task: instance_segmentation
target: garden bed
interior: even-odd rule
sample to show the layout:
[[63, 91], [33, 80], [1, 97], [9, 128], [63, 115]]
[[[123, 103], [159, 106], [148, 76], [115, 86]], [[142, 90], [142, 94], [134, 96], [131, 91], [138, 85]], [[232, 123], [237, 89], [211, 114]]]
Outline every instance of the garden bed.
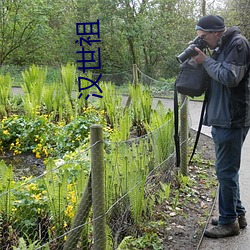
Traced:
[[[206, 136], [201, 134], [197, 150], [198, 157], [195, 157], [194, 163], [189, 168], [189, 172], [188, 174], [192, 182], [186, 185], [185, 189], [180, 189], [179, 198], [179, 203], [175, 212], [173, 210], [170, 204], [166, 204], [158, 208], [160, 212], [167, 215], [167, 219], [168, 225], [160, 230], [163, 236], [164, 242], [164, 249], [175, 250], [185, 249], [190, 250], [198, 249], [200, 243], [202, 239], [204, 230], [215, 200], [217, 189], [217, 182], [215, 174], [214, 161], [215, 157], [214, 152], [214, 147], [212, 139]], [[194, 137], [194, 132], [191, 130], [191, 136]]]
[[[126, 247], [131, 247], [128, 249], [153, 249], [151, 250], [162, 249], [176, 250], [183, 249], [198, 249], [211, 209], [212, 209], [217, 188], [217, 183], [213, 164], [214, 158], [214, 151], [212, 139], [204, 135], [201, 135], [197, 150], [197, 154], [194, 159], [194, 163], [189, 166], [188, 178], [181, 177], [177, 177], [176, 168], [173, 172], [171, 183], [171, 191], [168, 198], [163, 197], [163, 200], [154, 206], [154, 214], [150, 221], [140, 227], [137, 231], [137, 237], [133, 239], [133, 236], [125, 235], [123, 241], [129, 240], [130, 243], [126, 243]], [[31, 175], [36, 176], [43, 173], [45, 169], [42, 159], [37, 159], [34, 154], [29, 154], [26, 153], [15, 156], [6, 155], [5, 160], [7, 164], [11, 163], [14, 167], [15, 177], [27, 176]], [[127, 229], [127, 233], [134, 231], [133, 227]], [[194, 132], [191, 130], [191, 137], [194, 138]], [[122, 243], [118, 249], [122, 250]], [[151, 191], [149, 189], [149, 196]]]

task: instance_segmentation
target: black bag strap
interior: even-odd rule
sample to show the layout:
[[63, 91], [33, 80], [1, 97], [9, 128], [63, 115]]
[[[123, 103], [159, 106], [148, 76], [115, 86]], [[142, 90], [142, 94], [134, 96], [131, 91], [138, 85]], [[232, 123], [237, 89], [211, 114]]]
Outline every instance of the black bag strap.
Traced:
[[[179, 121], [178, 102], [178, 93], [176, 87], [176, 83], [175, 81], [174, 88], [174, 122], [175, 132], [174, 137], [176, 153], [176, 167], [180, 168], [180, 148], [179, 129]], [[189, 165], [192, 161], [192, 159], [195, 153], [198, 143], [202, 127], [203, 119], [205, 111], [207, 100], [208, 92], [206, 89], [205, 94], [204, 100], [203, 102], [200, 117], [199, 124], [193, 149], [189, 162]]]
[[198, 128], [196, 135], [196, 137], [192, 153], [190, 157], [189, 164], [191, 164], [193, 156], [194, 156], [198, 143], [202, 127], [203, 119], [205, 111], [207, 100], [207, 91], [205, 91], [205, 95], [204, 100], [202, 106], [200, 117]]
[[180, 168], [180, 148], [179, 131], [179, 121], [178, 104], [178, 95], [176, 86], [176, 82], [175, 81], [174, 88], [174, 122], [175, 132], [174, 137], [176, 153], [176, 167]]

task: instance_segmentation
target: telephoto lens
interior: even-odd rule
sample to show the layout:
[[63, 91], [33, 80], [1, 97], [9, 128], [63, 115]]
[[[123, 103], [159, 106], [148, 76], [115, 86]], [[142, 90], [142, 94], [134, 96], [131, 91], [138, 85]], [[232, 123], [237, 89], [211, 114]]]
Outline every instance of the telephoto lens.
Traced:
[[195, 47], [200, 48], [198, 49], [202, 50], [206, 48], [207, 48], [207, 44], [201, 37], [197, 36], [183, 52], [176, 57], [178, 62], [181, 63], [182, 63], [188, 59], [198, 54], [195, 50]]

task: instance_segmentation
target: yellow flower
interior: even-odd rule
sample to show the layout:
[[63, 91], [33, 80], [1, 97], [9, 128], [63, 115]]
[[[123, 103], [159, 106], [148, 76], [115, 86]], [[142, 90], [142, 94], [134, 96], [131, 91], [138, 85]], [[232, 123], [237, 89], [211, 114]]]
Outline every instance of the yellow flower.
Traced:
[[12, 209], [12, 213], [13, 212], [17, 211], [17, 208], [13, 207]]
[[33, 191], [37, 190], [37, 185], [33, 183], [30, 183], [30, 184], [26, 186], [26, 189], [29, 191]]
[[72, 218], [74, 217], [73, 206], [72, 205], [68, 205], [66, 209], [66, 211], [64, 211], [65, 215], [70, 216], [68, 217]]
[[40, 201], [41, 199], [41, 193], [38, 194], [34, 195], [31, 196], [37, 201]]
[[10, 134], [8, 130], [4, 130], [3, 133], [5, 135], [9, 135]]
[[36, 152], [36, 158], [41, 158], [40, 153], [38, 152]]
[[42, 150], [46, 157], [48, 157], [48, 152], [46, 147], [43, 147], [43, 150]]
[[101, 115], [105, 115], [106, 111], [105, 113], [105, 110], [101, 110], [100, 113]]
[[22, 151], [20, 151], [16, 149], [16, 151], [15, 149], [13, 155], [17, 155], [22, 153]]
[[76, 203], [76, 196], [74, 195], [72, 195], [71, 199], [72, 203]]

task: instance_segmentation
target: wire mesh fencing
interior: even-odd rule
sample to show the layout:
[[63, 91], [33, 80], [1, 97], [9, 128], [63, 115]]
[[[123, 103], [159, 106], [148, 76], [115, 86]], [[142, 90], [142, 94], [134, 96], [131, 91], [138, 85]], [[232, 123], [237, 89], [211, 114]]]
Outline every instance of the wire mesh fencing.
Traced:
[[[117, 249], [129, 237], [136, 237], [141, 232], [138, 225], [154, 217], [154, 205], [162, 196], [162, 183], [170, 183], [175, 169], [175, 160], [173, 134], [174, 135], [173, 112], [155, 114], [155, 121], [152, 125], [145, 128], [148, 132], [141, 136], [133, 138], [133, 130], [129, 140], [116, 141], [114, 132], [111, 138], [97, 138], [90, 147], [76, 150], [72, 155], [60, 160], [48, 159], [43, 167], [43, 173], [37, 176], [17, 177], [14, 170], [1, 160], [0, 164], [0, 249], [99, 249]], [[93, 168], [101, 164], [103, 160], [103, 180], [97, 178], [97, 182], [92, 180], [102, 171], [98, 169], [93, 172]], [[103, 147], [93, 155], [92, 149], [97, 145]], [[160, 126], [157, 122], [164, 116], [165, 121]], [[184, 110], [186, 99], [179, 108]], [[104, 210], [98, 210], [104, 205]], [[184, 140], [181, 146], [185, 144]]]
[[[93, 218], [93, 200], [96, 199], [96, 207], [101, 199], [98, 192], [93, 198], [93, 184], [90, 155], [91, 148], [78, 153], [82, 156], [81, 161], [75, 162], [71, 160], [66, 161], [62, 160], [56, 162], [51, 159], [47, 162], [43, 174], [36, 177], [27, 177], [15, 180], [12, 168], [1, 161], [1, 189], [0, 200], [1, 218], [0, 222], [1, 242], [1, 249], [14, 249], [23, 245], [37, 249], [106, 249], [104, 248], [93, 248], [98, 241], [105, 242], [107, 249], [116, 249], [125, 237], [131, 235], [135, 236], [138, 225], [152, 215], [155, 196], [160, 182], [169, 180], [171, 171], [174, 166], [173, 140], [171, 139], [173, 131], [172, 117], [168, 122], [159, 128], [144, 136], [126, 141], [114, 142], [104, 140], [104, 161], [105, 177], [104, 181], [105, 201], [105, 213]], [[96, 237], [94, 230], [94, 223], [98, 223], [105, 215], [105, 235], [102, 229]], [[101, 156], [97, 154], [95, 158], [96, 162], [101, 161]], [[70, 244], [66, 241], [71, 237]], [[96, 186], [102, 186], [99, 182]]]

